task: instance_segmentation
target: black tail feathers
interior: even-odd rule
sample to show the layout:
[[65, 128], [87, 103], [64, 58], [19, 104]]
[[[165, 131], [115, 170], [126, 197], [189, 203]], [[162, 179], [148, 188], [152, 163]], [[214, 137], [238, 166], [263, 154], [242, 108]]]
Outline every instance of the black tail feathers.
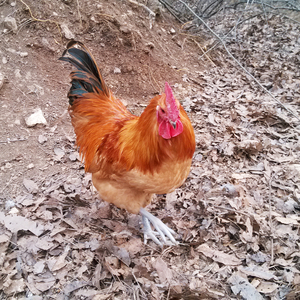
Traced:
[[[76, 41], [70, 41], [67, 45], [67, 49], [63, 53], [59, 60], [66, 61], [70, 63], [77, 68], [77, 71], [71, 72], [71, 83], [72, 85], [69, 91], [68, 96], [70, 105], [73, 105], [74, 101], [78, 98], [82, 97], [86, 93], [99, 93], [99, 89], [105, 96], [109, 97], [110, 92], [103, 79], [99, 69], [92, 55], [88, 49], [83, 43]], [[74, 48], [75, 44], [81, 47], [79, 48]]]

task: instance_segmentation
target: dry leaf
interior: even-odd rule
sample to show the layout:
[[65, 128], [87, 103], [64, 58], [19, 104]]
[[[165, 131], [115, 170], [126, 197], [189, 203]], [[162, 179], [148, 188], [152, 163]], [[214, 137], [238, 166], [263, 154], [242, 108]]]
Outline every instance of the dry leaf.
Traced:
[[14, 233], [16, 233], [21, 230], [26, 230], [30, 231], [37, 236], [40, 236], [44, 231], [44, 226], [41, 224], [37, 222], [33, 221], [21, 216], [5, 216], [5, 214], [4, 213], [0, 211], [0, 222], [9, 230]]
[[279, 286], [275, 283], [271, 282], [262, 282], [257, 288], [258, 291], [262, 293], [267, 295], [272, 293], [277, 290]]
[[62, 268], [67, 264], [66, 260], [65, 260], [70, 250], [70, 246], [68, 245], [67, 245], [64, 250], [63, 254], [59, 256], [55, 263], [54, 264], [51, 268], [50, 270], [52, 271], [56, 271]]
[[154, 261], [153, 266], [156, 270], [160, 279], [161, 282], [163, 283], [167, 281], [169, 283], [170, 283], [173, 277], [172, 272], [172, 270], [168, 268], [167, 264], [159, 257]]
[[236, 273], [230, 277], [228, 281], [231, 285], [231, 289], [235, 295], [239, 295], [242, 296], [242, 299], [247, 300], [263, 300], [263, 298], [261, 294], [256, 290], [254, 286], [250, 284], [248, 280], [240, 276]]
[[247, 267], [240, 267], [239, 270], [243, 273], [249, 276], [255, 277], [267, 280], [270, 280], [276, 277], [271, 273], [267, 271], [265, 271], [262, 267], [254, 265], [251, 266]]
[[216, 250], [212, 249], [206, 244], [203, 244], [196, 248], [196, 250], [201, 252], [201, 253], [217, 262], [221, 263], [225, 265], [232, 265], [232, 266], [236, 265], [240, 265], [241, 263], [240, 259], [237, 258], [233, 255], [228, 254], [221, 251]]

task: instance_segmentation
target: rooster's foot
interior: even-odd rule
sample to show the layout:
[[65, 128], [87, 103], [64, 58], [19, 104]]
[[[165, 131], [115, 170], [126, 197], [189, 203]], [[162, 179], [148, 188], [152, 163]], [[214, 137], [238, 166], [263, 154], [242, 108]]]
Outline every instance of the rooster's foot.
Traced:
[[[170, 245], [176, 245], [178, 244], [173, 236], [174, 235], [176, 234], [173, 230], [163, 223], [161, 220], [154, 216], [143, 208], [141, 208], [140, 211], [142, 217], [144, 236], [144, 242], [146, 245], [147, 239], [151, 239], [162, 248], [163, 244]], [[151, 222], [157, 232], [153, 231], [150, 224]], [[160, 241], [156, 236], [156, 234], [160, 236], [163, 242]], [[169, 239], [168, 241], [166, 237], [170, 238]]]

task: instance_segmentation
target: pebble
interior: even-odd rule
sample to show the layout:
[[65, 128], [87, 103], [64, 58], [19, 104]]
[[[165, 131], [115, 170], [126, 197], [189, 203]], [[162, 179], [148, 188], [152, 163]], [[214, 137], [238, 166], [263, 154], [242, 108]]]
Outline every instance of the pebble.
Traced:
[[27, 57], [28, 56], [28, 52], [21, 52], [18, 54], [22, 57]]
[[4, 76], [1, 72], [0, 75], [0, 91], [4, 83]]
[[115, 69], [114, 67], [114, 74], [120, 74], [121, 73], [121, 69], [116, 67]]
[[56, 155], [56, 159], [60, 160], [65, 154], [65, 151], [62, 149], [58, 147], [56, 147], [54, 148], [54, 152]]
[[31, 163], [26, 167], [29, 169], [33, 169], [34, 168], [34, 164], [32, 163]]
[[171, 28], [170, 31], [171, 34], [175, 34], [176, 32], [177, 31], [173, 28]]
[[130, 29], [126, 26], [124, 26], [124, 25], [120, 27], [120, 31], [125, 34], [127, 34], [131, 33]]
[[15, 33], [17, 33], [18, 28], [17, 26], [16, 19], [12, 17], [9, 17], [9, 16], [5, 18], [4, 21], [4, 25], [7, 29], [11, 30]]
[[69, 159], [72, 161], [80, 160], [79, 157], [79, 156], [78, 152], [73, 152], [69, 155]]
[[38, 138], [38, 142], [41, 144], [45, 143], [47, 141], [47, 137], [46, 137], [43, 135], [39, 135]]
[[46, 119], [44, 117], [42, 110], [39, 108], [38, 108], [33, 112], [35, 113], [31, 114], [28, 118], [25, 118], [25, 120], [27, 127], [32, 127], [38, 124], [41, 124], [46, 125], [47, 123]]
[[14, 207], [16, 203], [12, 200], [7, 200], [5, 203], [5, 209], [8, 210]]
[[38, 192], [38, 185], [32, 180], [24, 178], [23, 183], [25, 187], [29, 193], [33, 193], [34, 194]]
[[20, 69], [16, 69], [14, 72], [16, 78], [22, 78], [22, 76], [20, 72]]
[[3, 57], [2, 59], [2, 63], [5, 64], [8, 62], [6, 57]]
[[71, 32], [66, 24], [62, 24], [61, 27], [62, 32], [66, 39], [70, 39], [70, 40], [75, 38], [75, 35]]
[[7, 213], [13, 215], [20, 213], [19, 212], [19, 210], [15, 207], [14, 207]]

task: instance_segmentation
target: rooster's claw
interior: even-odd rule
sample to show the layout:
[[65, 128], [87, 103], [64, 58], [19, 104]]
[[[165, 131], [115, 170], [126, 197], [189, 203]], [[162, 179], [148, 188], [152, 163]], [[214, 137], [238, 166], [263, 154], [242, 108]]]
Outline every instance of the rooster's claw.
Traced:
[[[144, 242], [146, 245], [148, 237], [149, 238], [153, 240], [153, 241], [161, 247], [163, 247], [163, 244], [172, 245], [176, 245], [178, 244], [173, 235], [177, 234], [170, 228], [161, 221], [161, 220], [154, 216], [143, 208], [142, 209], [141, 207], [140, 212], [142, 216], [143, 225], [144, 237]], [[151, 222], [157, 232], [153, 231], [151, 227], [150, 222]], [[159, 239], [155, 235], [159, 235], [163, 241], [163, 243], [159, 241]], [[167, 241], [166, 237], [168, 237], [170, 241]]]

